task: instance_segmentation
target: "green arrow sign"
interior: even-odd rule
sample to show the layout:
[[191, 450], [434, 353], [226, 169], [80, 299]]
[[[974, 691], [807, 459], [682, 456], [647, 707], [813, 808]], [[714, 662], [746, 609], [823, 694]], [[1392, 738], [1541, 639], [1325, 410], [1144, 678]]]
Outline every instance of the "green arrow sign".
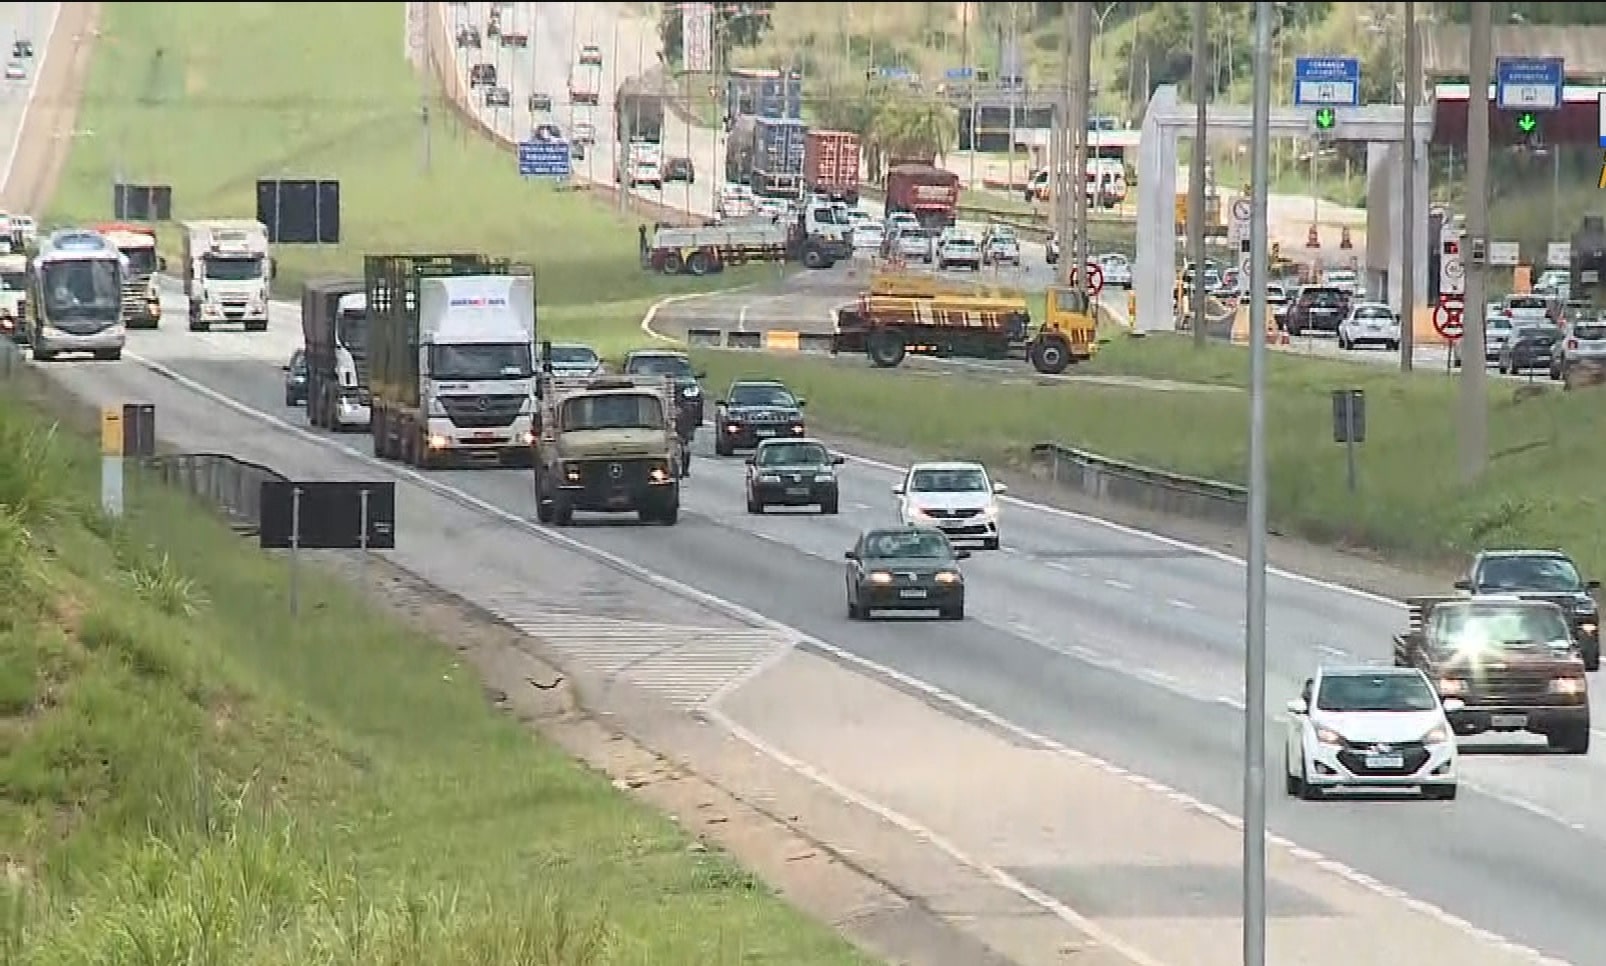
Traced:
[[1327, 131], [1333, 129], [1336, 124], [1336, 111], [1328, 107], [1319, 108], [1315, 115], [1315, 125], [1318, 131]]
[[1530, 112], [1523, 112], [1518, 118], [1516, 123], [1519, 130], [1525, 134], [1531, 134], [1538, 128], [1538, 120], [1534, 113]]

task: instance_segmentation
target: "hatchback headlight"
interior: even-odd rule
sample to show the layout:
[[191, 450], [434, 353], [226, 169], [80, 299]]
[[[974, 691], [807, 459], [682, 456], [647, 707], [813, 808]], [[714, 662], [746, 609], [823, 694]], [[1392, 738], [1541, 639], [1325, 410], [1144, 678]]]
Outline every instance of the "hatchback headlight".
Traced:
[[960, 574], [956, 571], [939, 571], [935, 576], [936, 582], [943, 584], [953, 584], [961, 582], [962, 578]]
[[767, 473], [758, 475], [758, 482], [765, 484], [778, 484], [780, 481], [780, 477], [775, 474], [769, 474]]
[[1326, 727], [1316, 727], [1315, 732], [1316, 739], [1320, 744], [1338, 747], [1343, 747], [1347, 745], [1346, 740], [1338, 732]]
[[1421, 740], [1425, 744], [1431, 745], [1438, 744], [1442, 744], [1451, 741], [1451, 735], [1449, 729], [1442, 725], [1435, 727], [1425, 734]]

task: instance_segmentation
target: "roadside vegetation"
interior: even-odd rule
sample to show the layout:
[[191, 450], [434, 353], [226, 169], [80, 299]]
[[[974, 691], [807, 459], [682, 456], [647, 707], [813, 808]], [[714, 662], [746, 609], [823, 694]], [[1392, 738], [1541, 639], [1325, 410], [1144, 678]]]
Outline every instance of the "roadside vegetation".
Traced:
[[110, 520], [98, 510], [98, 452], [8, 389], [0, 404], [0, 571], [8, 576], [0, 621], [0, 961], [12, 966], [187, 963], [354, 966], [682, 966], [846, 964], [863, 962], [842, 940], [793, 911], [722, 854], [694, 848], [677, 827], [487, 706], [477, 674], [445, 647], [374, 611], [339, 579], [303, 579], [300, 618], [288, 616], [286, 570], [181, 494], [131, 478], [126, 517]]
[[[710, 280], [670, 279], [641, 271], [637, 249], [637, 219], [623, 216], [603, 200], [519, 177], [512, 157], [460, 123], [433, 86], [416, 76], [400, 56], [400, 8], [358, 2], [298, 7], [293, 17], [271, 4], [186, 5], [106, 4], [73, 149], [49, 215], [53, 223], [108, 219], [112, 171], [132, 182], [172, 184], [175, 221], [199, 217], [255, 217], [257, 178], [335, 177], [342, 185], [342, 243], [337, 246], [282, 246], [275, 283], [281, 297], [295, 298], [305, 276], [360, 271], [363, 253], [480, 251], [511, 256], [536, 266], [543, 321], [589, 326], [602, 314], [598, 302], [621, 301], [615, 333], [633, 328], [640, 313], [634, 301], [652, 295], [738, 283], [741, 271]], [[176, 252], [176, 224], [163, 227], [168, 253]], [[429, 109], [427, 125], [421, 118], [421, 89]]]
[[[1606, 456], [1598, 442], [1606, 430], [1602, 390], [1550, 391], [1522, 400], [1513, 381], [1490, 382], [1490, 467], [1483, 480], [1469, 488], [1458, 483], [1455, 422], [1457, 383], [1438, 371], [1404, 377], [1389, 368], [1275, 353], [1270, 354], [1267, 400], [1272, 523], [1280, 533], [1434, 564], [1489, 545], [1563, 546], [1592, 574], [1606, 573], [1606, 545], [1597, 482], [1606, 476]], [[1238, 483], [1246, 479], [1247, 393], [1168, 391], [1036, 380], [1026, 368], [1008, 382], [960, 369], [873, 370], [857, 356], [833, 360], [706, 351], [698, 357], [714, 389], [739, 376], [761, 374], [782, 379], [807, 399], [815, 427], [936, 458], [946, 456], [982, 459], [1024, 473], [1032, 444], [1055, 442], [1162, 469]], [[1133, 376], [1240, 387], [1247, 385], [1247, 351], [1218, 343], [1199, 353], [1181, 336], [1111, 341], [1093, 363], [1072, 374]], [[1358, 448], [1359, 488], [1353, 495], [1346, 490], [1344, 449], [1332, 441], [1331, 391], [1342, 387], [1366, 390], [1368, 440]]]

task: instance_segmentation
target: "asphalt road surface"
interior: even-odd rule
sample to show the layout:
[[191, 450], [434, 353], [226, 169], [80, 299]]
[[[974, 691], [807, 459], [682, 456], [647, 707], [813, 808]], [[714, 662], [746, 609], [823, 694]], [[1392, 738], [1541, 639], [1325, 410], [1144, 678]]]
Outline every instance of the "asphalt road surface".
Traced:
[[[849, 623], [843, 613], [841, 554], [862, 529], [891, 520], [896, 468], [856, 459], [844, 468], [841, 515], [745, 514], [740, 461], [711, 459], [703, 449], [687, 488], [684, 521], [675, 528], [581, 526], [564, 531], [568, 538], [742, 607], [857, 658], [875, 661], [1011, 724], [1165, 784], [1179, 797], [1232, 813], [1239, 809], [1243, 566], [1230, 558], [1049, 508], [1009, 501], [1002, 523], [1005, 549], [967, 561], [971, 616], [961, 624]], [[1461, 800], [1442, 804], [1372, 800], [1296, 803], [1279, 795], [1282, 722], [1269, 720], [1270, 822], [1275, 832], [1371, 879], [1485, 929], [1579, 964], [1599, 963], [1606, 939], [1600, 911], [1606, 907], [1606, 819], [1595, 804], [1606, 799], [1606, 756], [1549, 756], [1528, 740], [1509, 747], [1469, 741]], [[152, 365], [292, 427], [305, 425], [302, 412], [284, 408], [281, 364], [300, 340], [295, 305], [275, 304], [269, 332], [191, 334], [176, 326], [132, 334], [129, 356], [121, 363], [62, 362], [49, 365], [50, 374], [86, 397], [156, 398], [162, 424], [195, 435], [220, 418], [217, 403], [148, 368]], [[1403, 628], [1405, 612], [1395, 603], [1292, 575], [1274, 574], [1269, 587], [1268, 677], [1272, 708], [1298, 693], [1299, 682], [1321, 661], [1388, 660], [1390, 636]], [[414, 547], [401, 552], [453, 589], [496, 609], [498, 593], [532, 594], [477, 556], [473, 571], [452, 569], [461, 554], [492, 554], [483, 534], [507, 527], [486, 511], [445, 517], [410, 483], [399, 495], [399, 530]], [[554, 562], [539, 571], [538, 597], [578, 601], [592, 612], [633, 611], [643, 590], [621, 577]], [[527, 471], [447, 471], [429, 478], [512, 520], [533, 516]], [[1188, 895], [1230, 917], [1238, 895], [1236, 868], [1224, 863], [1131, 882], [1134, 893]], [[315, 479], [328, 454], [264, 423], [240, 447], [272, 446], [298, 466], [283, 468]], [[965, 790], [961, 781], [944, 806], [980, 816], [991, 812], [986, 789]], [[1157, 827], [1131, 850], [1165, 861], [1168, 829]], [[1272, 903], [1277, 925], [1295, 928], [1301, 915], [1283, 895]], [[1484, 937], [1486, 956], [1456, 962], [1513, 962], [1496, 938]], [[1330, 935], [1334, 955], [1376, 937]], [[776, 644], [754, 642], [754, 660]], [[585, 610], [564, 620], [597, 621]], [[1038, 834], [1058, 835], [1050, 822]]]

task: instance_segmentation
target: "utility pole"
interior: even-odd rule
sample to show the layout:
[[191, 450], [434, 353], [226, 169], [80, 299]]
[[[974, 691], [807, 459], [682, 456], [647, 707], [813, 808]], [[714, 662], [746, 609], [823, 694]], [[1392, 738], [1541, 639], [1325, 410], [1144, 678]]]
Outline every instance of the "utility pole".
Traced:
[[1416, 19], [1413, 0], [1403, 0], [1405, 44], [1403, 91], [1404, 138], [1403, 142], [1402, 231], [1404, 242], [1401, 266], [1401, 321], [1399, 347], [1401, 372], [1413, 370], [1414, 361], [1415, 285], [1415, 271], [1418, 249], [1426, 240], [1418, 236], [1416, 185], [1417, 149], [1415, 134], [1415, 116], [1420, 70]]
[[1265, 405], [1268, 257], [1268, 206], [1273, 18], [1279, 5], [1267, 0], [1257, 0], [1255, 7], [1254, 73], [1252, 98], [1250, 260], [1250, 397], [1247, 525], [1243, 809], [1243, 898], [1242, 961], [1245, 966], [1265, 966], [1266, 958], [1266, 630], [1267, 563], [1266, 559], [1268, 487]]
[[[1072, 5], [1073, 20], [1072, 81], [1072, 109], [1071, 113], [1072, 163], [1068, 175], [1075, 222], [1075, 268], [1078, 287], [1085, 297], [1088, 293], [1090, 246], [1088, 226], [1088, 194], [1086, 188], [1087, 151], [1090, 107], [1092, 36], [1092, 8], [1089, 0], [1080, 0]], [[1095, 315], [1090, 298], [1085, 298], [1089, 312]]]
[[1475, 482], [1485, 470], [1488, 452], [1487, 373], [1479, 361], [1485, 358], [1486, 258], [1488, 240], [1489, 92], [1492, 52], [1492, 16], [1490, 3], [1470, 3], [1470, 25], [1466, 235], [1463, 246], [1466, 274], [1461, 355], [1460, 414], [1460, 466], [1463, 483]]
[[1188, 217], [1189, 247], [1193, 267], [1188, 279], [1191, 289], [1192, 334], [1195, 345], [1202, 348], [1207, 340], [1205, 317], [1206, 292], [1203, 283], [1203, 266], [1205, 262], [1205, 209], [1206, 185], [1205, 158], [1207, 154], [1207, 52], [1208, 46], [1207, 23], [1209, 3], [1195, 0], [1192, 13], [1193, 23], [1191, 87], [1196, 109], [1194, 135], [1190, 156]]
[[1075, 2], [1062, 3], [1062, 25], [1060, 59], [1062, 70], [1053, 127], [1050, 140], [1050, 156], [1054, 229], [1059, 241], [1061, 262], [1057, 270], [1068, 285], [1075, 285], [1075, 243], [1072, 192], [1075, 183], [1071, 174], [1074, 154], [1071, 135], [1073, 124], [1072, 85], [1072, 54], [1075, 44]]

